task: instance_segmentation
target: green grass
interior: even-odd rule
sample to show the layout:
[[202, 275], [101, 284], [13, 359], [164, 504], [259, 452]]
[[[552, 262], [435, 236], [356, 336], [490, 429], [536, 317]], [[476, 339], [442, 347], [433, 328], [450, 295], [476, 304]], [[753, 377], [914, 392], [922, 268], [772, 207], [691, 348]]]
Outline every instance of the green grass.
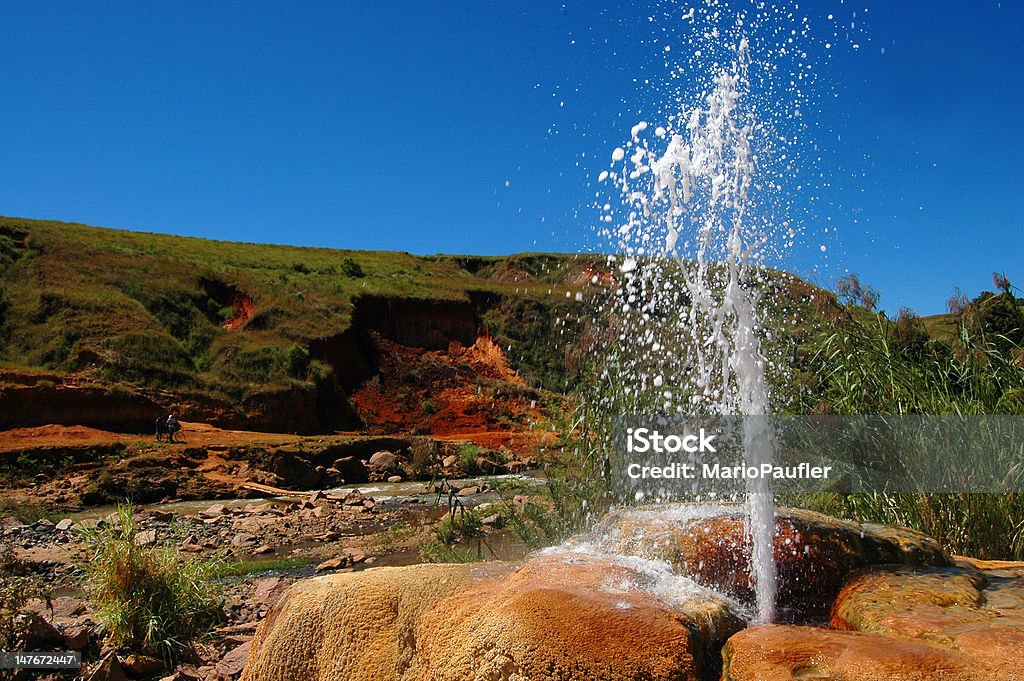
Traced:
[[0, 496], [0, 517], [13, 517], [26, 524], [31, 524], [40, 519], [44, 519], [57, 522], [66, 516], [38, 504], [14, 500], [5, 496]]
[[221, 618], [218, 588], [214, 579], [221, 569], [218, 561], [187, 557], [175, 550], [137, 546], [131, 506], [123, 505], [118, 508], [116, 523], [85, 534], [94, 555], [85, 567], [87, 575], [86, 588], [96, 614], [104, 626], [110, 641], [119, 646], [126, 646], [171, 662], [180, 658], [191, 642], [206, 636]]
[[[282, 386], [312, 383], [309, 342], [341, 333], [349, 327], [357, 297], [374, 295], [429, 300], [496, 300], [501, 297], [530, 302], [532, 315], [542, 327], [565, 302], [565, 292], [578, 290], [579, 273], [591, 262], [568, 255], [526, 254], [504, 257], [447, 256], [421, 257], [402, 252], [358, 251], [227, 242], [89, 227], [84, 225], [0, 217], [0, 365], [20, 370], [85, 373], [99, 382], [199, 391], [238, 399], [253, 385]], [[542, 351], [514, 333], [521, 325], [510, 319], [518, 310], [490, 314], [497, 337], [539, 375], [538, 380], [565, 384], [564, 369], [538, 356]], [[224, 329], [241, 300], [251, 301], [253, 315], [238, 333]]]

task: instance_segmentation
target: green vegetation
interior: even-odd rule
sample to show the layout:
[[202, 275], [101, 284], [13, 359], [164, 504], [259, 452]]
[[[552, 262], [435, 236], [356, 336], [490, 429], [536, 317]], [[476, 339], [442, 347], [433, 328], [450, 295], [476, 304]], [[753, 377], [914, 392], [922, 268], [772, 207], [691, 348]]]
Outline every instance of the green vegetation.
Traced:
[[[590, 264], [573, 256], [523, 254], [509, 257], [419, 256], [396, 252], [365, 252], [225, 242], [88, 227], [83, 225], [0, 217], [0, 367], [83, 375], [99, 383], [193, 391], [240, 400], [258, 385], [265, 389], [312, 388], [331, 378], [331, 368], [310, 355], [312, 341], [336, 336], [349, 328], [357, 299], [363, 295], [471, 302], [481, 313], [506, 297], [530, 308], [531, 328], [549, 335], [555, 307], [565, 305], [565, 292], [579, 290], [580, 273]], [[510, 334], [499, 336], [523, 360], [526, 374], [541, 383], [566, 383], [560, 366], [540, 356], [542, 342], [514, 335], [521, 326], [513, 317], [527, 308], [491, 313], [489, 322]]]
[[85, 534], [93, 549], [93, 557], [87, 566], [87, 592], [113, 644], [127, 646], [172, 661], [178, 658], [192, 641], [205, 636], [221, 618], [220, 603], [214, 578], [223, 570], [217, 561], [185, 558], [176, 550], [145, 547], [137, 544], [132, 508], [127, 504], [119, 506], [115, 521], [109, 525]]
[[476, 467], [476, 463], [481, 451], [480, 447], [472, 443], [464, 443], [458, 447], [459, 455], [459, 462], [463, 469], [467, 471], [473, 471]]
[[41, 519], [45, 519], [56, 523], [64, 517], [60, 514], [52, 511], [40, 505], [28, 502], [17, 501], [6, 496], [0, 496], [0, 517], [13, 517], [25, 524], [31, 524]]
[[[800, 413], [981, 415], [986, 414], [1024, 415], [1021, 398], [1024, 393], [1024, 308], [1013, 295], [1008, 284], [1000, 294], [984, 293], [972, 301], [956, 294], [950, 301], [951, 313], [923, 320], [905, 309], [892, 321], [881, 315], [864, 315], [849, 306], [835, 310], [833, 331], [819, 336], [800, 371], [802, 390], [795, 404]], [[1011, 492], [1002, 494], [818, 494], [787, 500], [813, 509], [851, 519], [912, 527], [935, 537], [948, 551], [982, 558], [1024, 560], [1024, 495]]]

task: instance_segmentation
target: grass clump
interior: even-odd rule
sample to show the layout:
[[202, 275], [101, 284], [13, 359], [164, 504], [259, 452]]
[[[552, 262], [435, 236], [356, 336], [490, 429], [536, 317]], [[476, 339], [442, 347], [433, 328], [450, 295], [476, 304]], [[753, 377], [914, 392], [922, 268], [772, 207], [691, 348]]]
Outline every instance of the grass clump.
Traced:
[[119, 505], [114, 523], [86, 534], [93, 550], [93, 558], [86, 567], [87, 574], [86, 589], [113, 644], [128, 647], [171, 661], [176, 660], [191, 642], [206, 635], [222, 617], [218, 590], [214, 580], [221, 568], [216, 561], [185, 558], [175, 550], [146, 547], [137, 544], [131, 505]]

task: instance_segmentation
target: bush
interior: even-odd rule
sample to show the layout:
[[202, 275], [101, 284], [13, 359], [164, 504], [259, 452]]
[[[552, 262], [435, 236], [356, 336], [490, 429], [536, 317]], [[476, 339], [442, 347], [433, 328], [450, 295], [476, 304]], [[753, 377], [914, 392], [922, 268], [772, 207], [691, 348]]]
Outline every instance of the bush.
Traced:
[[159, 656], [170, 662], [178, 658], [192, 641], [207, 634], [221, 618], [219, 598], [213, 579], [220, 565], [211, 560], [185, 559], [177, 551], [137, 546], [131, 505], [120, 505], [113, 525], [86, 534], [93, 551], [93, 557], [87, 566], [87, 592], [113, 644], [131, 647], [147, 654]]
[[479, 446], [471, 443], [465, 443], [459, 446], [459, 460], [462, 467], [468, 472], [476, 469], [476, 462], [481, 450]]
[[365, 276], [364, 272], [360, 265], [352, 259], [347, 257], [343, 259], [340, 267], [341, 273], [347, 277], [354, 278], [361, 278]]

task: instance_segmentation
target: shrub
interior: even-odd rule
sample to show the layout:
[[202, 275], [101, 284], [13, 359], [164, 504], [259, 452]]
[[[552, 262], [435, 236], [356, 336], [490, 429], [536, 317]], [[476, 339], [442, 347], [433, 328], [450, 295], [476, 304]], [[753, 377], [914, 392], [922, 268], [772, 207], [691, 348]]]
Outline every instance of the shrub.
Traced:
[[288, 348], [287, 353], [288, 371], [292, 377], [302, 380], [306, 378], [310, 362], [310, 355], [307, 349], [297, 344], [293, 344]]
[[466, 471], [470, 471], [476, 469], [476, 462], [481, 450], [479, 446], [471, 443], [465, 443], [459, 446], [459, 462]]
[[340, 268], [341, 273], [350, 278], [361, 278], [365, 276], [364, 272], [360, 265], [352, 259], [345, 257], [342, 262]]
[[213, 577], [218, 573], [219, 565], [215, 561], [183, 558], [177, 551], [137, 545], [131, 505], [119, 505], [114, 524], [86, 534], [94, 555], [87, 566], [87, 592], [113, 644], [128, 646], [169, 661], [176, 660], [192, 641], [207, 634], [221, 618], [220, 603]]

